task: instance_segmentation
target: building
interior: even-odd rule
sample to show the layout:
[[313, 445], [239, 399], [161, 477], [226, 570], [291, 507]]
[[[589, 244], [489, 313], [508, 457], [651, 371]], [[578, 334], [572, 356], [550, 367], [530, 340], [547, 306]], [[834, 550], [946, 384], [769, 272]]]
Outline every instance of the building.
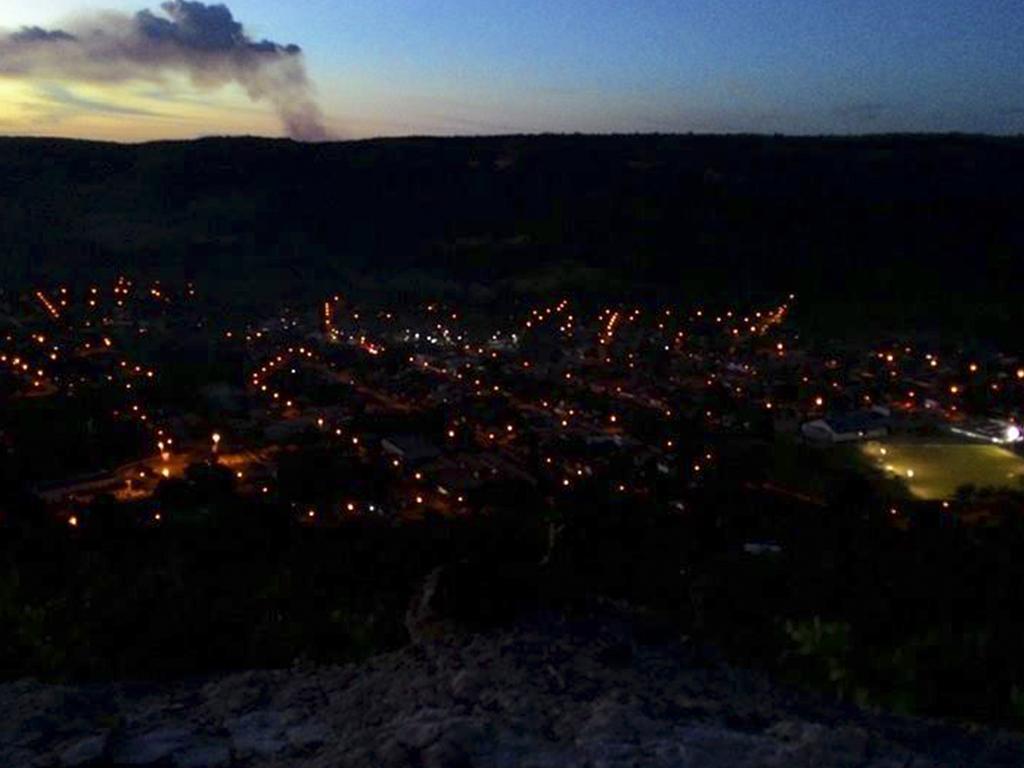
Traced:
[[870, 410], [844, 414], [835, 414], [804, 423], [801, 427], [801, 432], [805, 438], [814, 442], [825, 443], [836, 443], [884, 437], [889, 433], [889, 409], [882, 407], [875, 407]]
[[949, 429], [952, 433], [981, 441], [998, 444], [1012, 444], [1020, 442], [1024, 439], [1020, 428], [1014, 423], [999, 419], [969, 419], [962, 422], [950, 425]]
[[435, 443], [418, 434], [390, 435], [380, 441], [381, 447], [386, 453], [394, 456], [411, 465], [418, 465], [437, 458], [441, 453]]

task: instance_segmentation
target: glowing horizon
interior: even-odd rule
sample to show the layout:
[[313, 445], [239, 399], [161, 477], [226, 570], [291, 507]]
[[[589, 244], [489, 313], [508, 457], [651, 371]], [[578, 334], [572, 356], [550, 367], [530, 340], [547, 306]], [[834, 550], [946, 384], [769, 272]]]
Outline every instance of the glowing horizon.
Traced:
[[[649, 132], [840, 134], [907, 132], [1024, 133], [1024, 5], [999, 0], [969, 6], [957, 0], [909, 0], [897, 8], [883, 0], [867, 0], [855, 8], [806, 0], [781, 0], [768, 10], [735, 0], [642, 0], [627, 8], [610, 0], [521, 0], [517, 5], [499, 0], [482, 7], [467, 0], [439, 0], [428, 9], [393, 0], [353, 0], [342, 7], [322, 0], [287, 7], [264, 0], [239, 0], [228, 5], [250, 40], [298, 44], [329, 136], [342, 139], [376, 136], [576, 132], [596, 133]], [[120, 73], [118, 81], [81, 78], [68, 71], [3, 72], [0, 66], [0, 135], [60, 136], [134, 142], [216, 135], [284, 136], [269, 99], [252, 99], [236, 81], [198, 87], [185, 71]], [[4, 11], [2, 37], [22, 27], [62, 30], [94, 11], [75, 0], [43, 0]], [[147, 7], [160, 16], [159, 4], [133, 0], [105, 1], [125, 19]]]

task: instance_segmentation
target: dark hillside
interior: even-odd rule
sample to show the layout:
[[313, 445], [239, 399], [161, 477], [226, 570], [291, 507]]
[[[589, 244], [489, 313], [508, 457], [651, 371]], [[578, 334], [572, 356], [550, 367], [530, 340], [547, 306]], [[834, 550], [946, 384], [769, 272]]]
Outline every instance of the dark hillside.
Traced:
[[[850, 139], [680, 136], [539, 136], [521, 137], [381, 140], [315, 145], [256, 139], [223, 139], [131, 146], [48, 140], [0, 139], [0, 278], [8, 284], [60, 276], [72, 279], [107, 271], [148, 270], [200, 279], [231, 296], [257, 300], [263, 293], [300, 292], [359, 275], [365, 284], [459, 291], [473, 282], [499, 292], [564, 288], [603, 294], [729, 297], [795, 291], [823, 329], [902, 327], [1010, 335], [1021, 318], [1017, 288], [1023, 276], [1024, 140], [958, 136], [854, 138]], [[873, 309], [851, 323], [845, 307], [859, 304]]]

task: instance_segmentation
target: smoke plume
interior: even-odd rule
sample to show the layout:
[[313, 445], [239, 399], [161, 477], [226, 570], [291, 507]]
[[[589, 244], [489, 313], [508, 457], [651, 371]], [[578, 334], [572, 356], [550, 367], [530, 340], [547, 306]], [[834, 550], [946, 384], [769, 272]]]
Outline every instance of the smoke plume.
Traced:
[[0, 37], [0, 76], [41, 76], [93, 82], [114, 82], [142, 79], [160, 82], [167, 73], [185, 73], [198, 88], [211, 89], [233, 82], [241, 85], [253, 100], [266, 100], [274, 106], [289, 136], [303, 140], [321, 140], [327, 136], [320, 110], [312, 95], [300, 47], [250, 38], [226, 6], [181, 0], [171, 0], [161, 4], [162, 16], [145, 9], [135, 14], [99, 13], [76, 19], [64, 29], [50, 30], [30, 26]]

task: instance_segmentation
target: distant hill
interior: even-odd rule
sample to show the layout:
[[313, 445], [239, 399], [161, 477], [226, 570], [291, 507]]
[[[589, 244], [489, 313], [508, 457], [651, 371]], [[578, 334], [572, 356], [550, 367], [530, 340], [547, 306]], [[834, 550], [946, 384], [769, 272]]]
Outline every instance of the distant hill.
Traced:
[[889, 326], [1010, 335], [1024, 316], [1018, 298], [1024, 274], [1024, 139], [955, 136], [830, 138], [671, 136], [553, 136], [380, 140], [310, 145], [259, 139], [219, 139], [129, 146], [57, 140], [0, 139], [0, 278], [6, 286], [44, 278], [81, 279], [124, 269], [200, 279], [231, 301], [289, 291], [298, 297], [355, 279], [364, 287], [483, 296], [570, 289], [600, 296], [743, 297], [795, 291], [822, 328]]

